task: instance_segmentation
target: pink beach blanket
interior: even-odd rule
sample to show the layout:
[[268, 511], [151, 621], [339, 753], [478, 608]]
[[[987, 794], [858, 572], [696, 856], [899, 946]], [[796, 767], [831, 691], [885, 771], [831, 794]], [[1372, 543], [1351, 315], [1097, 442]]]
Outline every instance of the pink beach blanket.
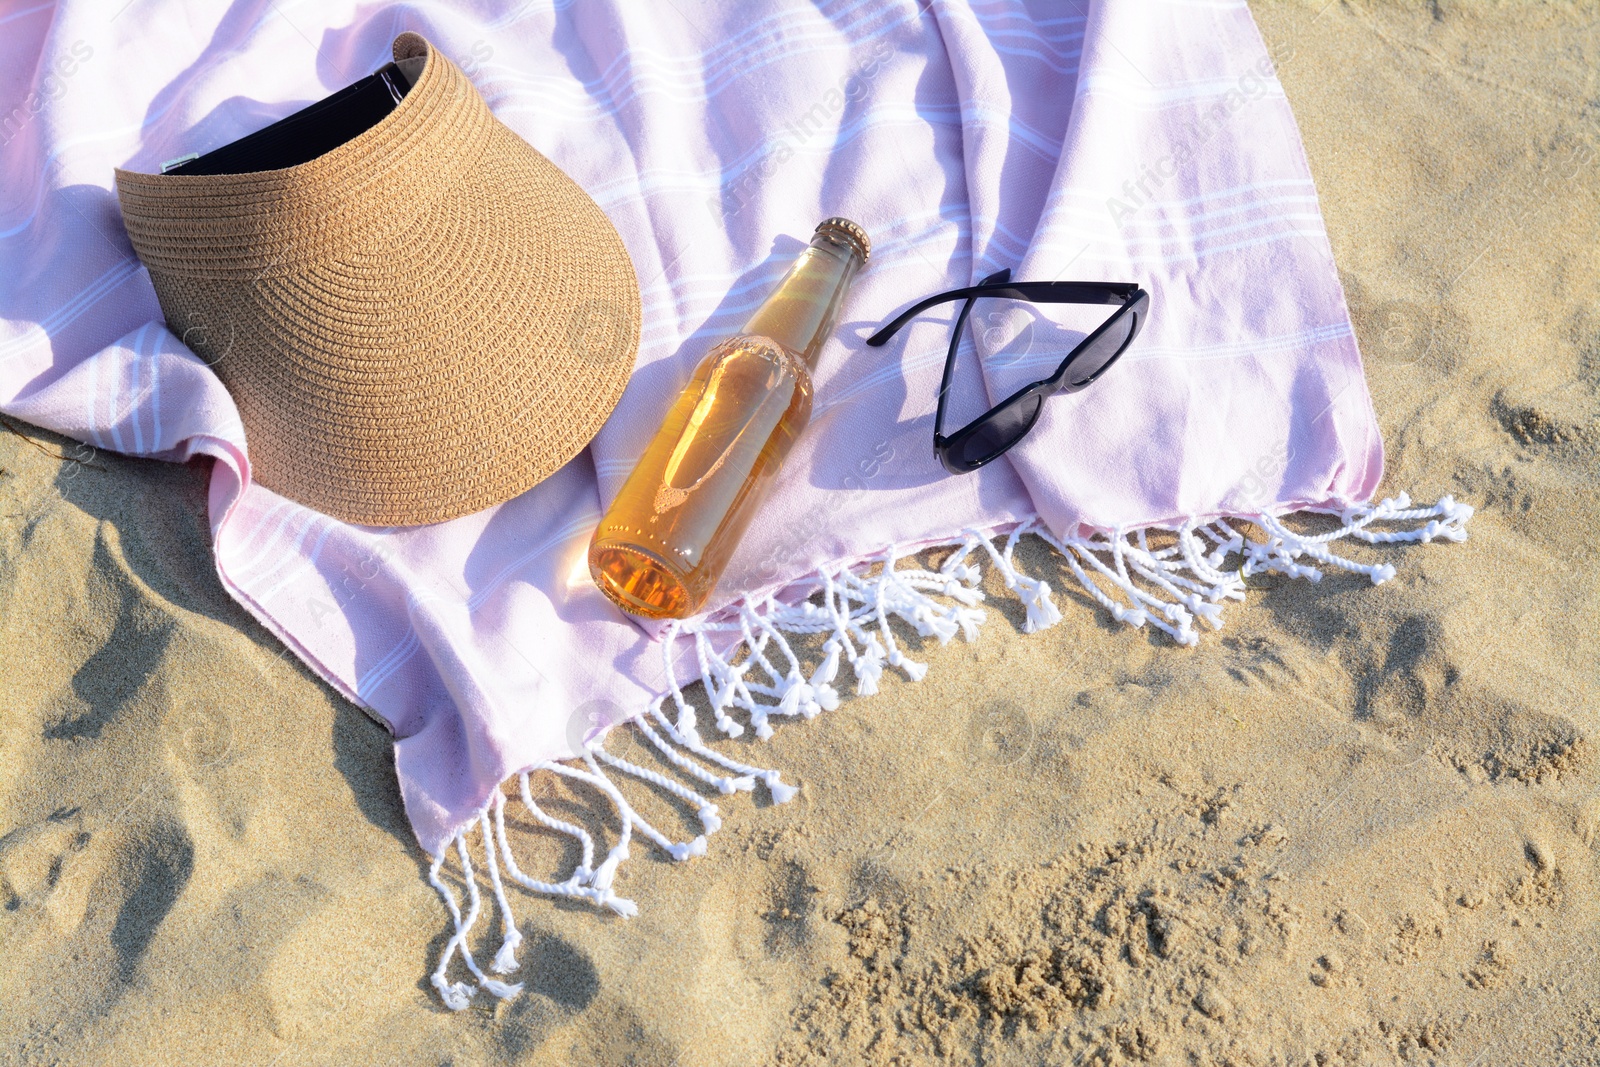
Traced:
[[[501, 910], [504, 942], [488, 969], [513, 973], [518, 938], [506, 882], [631, 913], [612, 880], [636, 835], [684, 860], [706, 850], [705, 836], [679, 842], [640, 817], [626, 799], [635, 788], [667, 789], [714, 831], [721, 818], [709, 795], [761, 786], [781, 801], [794, 789], [774, 771], [733, 761], [709, 739], [835, 708], [842, 687], [867, 696], [884, 670], [922, 677], [889, 628], [893, 617], [940, 641], [978, 632], [980, 567], [995, 567], [1026, 605], [1030, 630], [1060, 619], [1048, 585], [1016, 570], [1010, 548], [1024, 531], [1046, 538], [1105, 612], [1192, 644], [1256, 569], [1314, 578], [1333, 566], [1385, 580], [1392, 567], [1334, 555], [1334, 540], [1461, 540], [1470, 507], [1370, 501], [1382, 473], [1382, 447], [1310, 174], [1290, 109], [1245, 3], [1222, 0], [903, 0], [881, 3], [574, 3], [366, 5], [348, 1], [192, 9], [171, 1], [22, 3], [0, 11], [0, 411], [101, 448], [171, 460], [211, 455], [210, 516], [218, 573], [226, 590], [338, 690], [389, 724], [405, 807], [455, 926], [433, 981], [451, 1007], [519, 988], [488, 974], [466, 947], [484, 874]], [[403, 30], [419, 31], [467, 72], [497, 115], [586, 189], [621, 231], [643, 289], [643, 332], [634, 380], [592, 448], [544, 483], [500, 507], [433, 527], [384, 529], [345, 525], [252, 483], [249, 444], [223, 385], [163, 324], [151, 285], [121, 229], [112, 168], [158, 170], [162, 161], [220, 146], [376, 70]], [[861, 222], [874, 246], [820, 362], [814, 416], [721, 586], [712, 614], [667, 628], [646, 628], [615, 610], [589, 582], [583, 556], [594, 523], [704, 351], [742, 325], [825, 215]], [[1153, 295], [1150, 324], [1123, 360], [1090, 390], [1049, 400], [1038, 429], [1007, 457], [967, 477], [946, 476], [931, 453], [931, 419], [954, 307], [928, 314], [878, 350], [862, 340], [901, 306], [1008, 266], [1016, 278], [1136, 281]], [[982, 308], [954, 385], [957, 419], [1047, 373], [1095, 321]], [[518, 868], [503, 831], [504, 784], [518, 780], [532, 818], [582, 842], [580, 866], [544, 881]], [[528, 773], [562, 774], [583, 784], [611, 820], [608, 838], [543, 813], [526, 790]], [[610, 755], [603, 734], [626, 719], [682, 774], [671, 778]], [[1339, 516], [1324, 536], [1297, 536], [1278, 520], [1309, 508]], [[901, 556], [944, 542], [957, 546], [940, 571], [905, 569]], [[823, 635], [822, 654], [804, 661], [788, 637]], [[460, 863], [465, 906], [440, 870]], [[1247, 541], [1232, 518], [1250, 517], [1266, 539]], [[697, 709], [681, 688], [702, 677], [707, 697]], [[1143, 530], [1173, 530], [1154, 550]]]

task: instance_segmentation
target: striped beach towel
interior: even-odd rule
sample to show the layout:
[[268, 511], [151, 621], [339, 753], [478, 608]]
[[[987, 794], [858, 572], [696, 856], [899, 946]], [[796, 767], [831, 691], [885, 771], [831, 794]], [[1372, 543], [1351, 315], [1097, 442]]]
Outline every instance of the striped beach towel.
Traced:
[[[782, 802], [796, 787], [714, 740], [817, 714], [875, 690], [885, 670], [918, 680], [926, 669], [904, 637], [974, 639], [984, 619], [980, 574], [991, 567], [1024, 603], [1030, 631], [1061, 619], [1050, 584], [1014, 563], [1017, 538], [1037, 534], [1101, 612], [1192, 645], [1259, 570], [1311, 579], [1334, 569], [1384, 581], [1393, 563], [1336, 542], [1461, 539], [1471, 509], [1448, 498], [1416, 508], [1402, 495], [1376, 502], [1383, 450], [1310, 173], [1275, 67], [1243, 2], [1212, 0], [890, 0], [875, 4], [528, 2], [508, 10], [466, 1], [379, 6], [336, 0], [195, 11], [169, 0], [103, 4], [64, 0], [0, 12], [0, 410], [97, 448], [173, 460], [211, 456], [210, 515], [218, 574], [226, 590], [332, 685], [390, 727], [403, 801], [452, 923], [432, 981], [447, 1005], [516, 994], [515, 886], [632, 914], [637, 905], [614, 892], [617, 867], [640, 840], [681, 860], [701, 854], [723, 817], [712, 797], [761, 787]], [[545, 483], [494, 509], [436, 526], [387, 530], [341, 524], [253, 483], [249, 443], [219, 379], [164, 326], [153, 290], [121, 227], [111, 175], [221, 146], [377, 69], [403, 30], [420, 31], [473, 80], [498, 116], [588, 190], [622, 233], [643, 289], [643, 337], [631, 386], [592, 447]], [[840, 213], [863, 224], [874, 246], [817, 369], [815, 414], [704, 617], [649, 629], [618, 613], [590, 584], [583, 555], [596, 520], [705, 350], [735, 331], [780, 277], [818, 219]], [[1152, 293], [1152, 318], [1133, 349], [1092, 389], [1047, 401], [1041, 423], [1018, 449], [969, 477], [948, 477], [931, 454], [931, 425], [952, 311], [925, 316], [878, 350], [862, 341], [901, 306], [1006, 267], [1017, 278], [1134, 281]], [[981, 307], [951, 395], [957, 421], [1046, 372], [1096, 322]], [[522, 871], [503, 827], [507, 803], [579, 847], [573, 871]], [[542, 810], [529, 781], [559, 774], [595, 801], [596, 820], [579, 826]], [[668, 794], [699, 824], [692, 835], [644, 820], [629, 800], [639, 788]], [[482, 964], [468, 947], [486, 885], [501, 915], [501, 948]], [[612, 728], [636, 729], [673, 775], [614, 756], [604, 741]], [[907, 557], [933, 545], [951, 546], [930, 571]]]

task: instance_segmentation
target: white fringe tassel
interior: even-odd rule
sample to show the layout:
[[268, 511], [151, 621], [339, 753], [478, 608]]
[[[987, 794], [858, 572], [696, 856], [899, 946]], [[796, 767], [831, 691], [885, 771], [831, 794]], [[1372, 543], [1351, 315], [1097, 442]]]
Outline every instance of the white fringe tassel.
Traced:
[[[517, 776], [525, 809], [540, 825], [578, 841], [582, 858], [565, 881], [552, 883], [527, 876], [517, 864], [506, 833], [504, 818], [505, 795], [498, 790], [474, 820], [480, 833], [491, 890], [502, 919], [502, 942], [489, 969], [503, 975], [517, 970], [516, 951], [522, 942], [501, 877], [502, 864], [508, 877], [530, 891], [593, 903], [628, 919], [637, 913], [637, 906], [613, 891], [617, 870], [628, 857], [635, 830], [677, 862], [705, 854], [707, 837], [723, 824], [716, 804], [678, 781], [610, 753], [597, 741], [583, 751], [584, 770], [554, 762], [539, 762]], [[455, 929], [430, 980], [451, 1010], [466, 1009], [480, 988], [503, 1000], [517, 996], [523, 988], [488, 977], [475, 961], [467, 942], [482, 907], [469, 850], [471, 823], [453, 838], [467, 892], [467, 912], [463, 917], [456, 895], [440, 876], [449, 847], [434, 858], [427, 877], [443, 899]], [[727, 758], [684, 736], [661, 711], [662, 697], [636, 722], [642, 734], [678, 769], [724, 794], [753, 789], [757, 778], [764, 782], [775, 804], [790, 800], [797, 791], [781, 782], [777, 771], [753, 767]], [[535, 771], [548, 772], [591, 787], [607, 798], [619, 824], [617, 838], [604, 859], [596, 866], [594, 840], [586, 829], [548, 815], [532, 798], [528, 775]], [[604, 767], [613, 768], [658, 788], [693, 808], [704, 832], [688, 841], [674, 841], [638, 814]], [[457, 951], [475, 982], [449, 982], [446, 972]], [[721, 776], [691, 757], [698, 756], [734, 774]]]
[[[799, 792], [776, 771], [741, 763], [705, 745], [696, 714], [673, 673], [673, 651], [679, 639], [691, 641], [713, 723], [728, 738], [740, 737], [746, 727], [729, 712], [740, 712], [759, 739], [771, 737], [773, 717], [812, 718], [841, 702], [834, 685], [841, 663], [850, 664], [858, 697], [874, 695], [886, 666], [920, 682], [928, 668], [904, 654], [892, 632], [891, 616], [942, 645], [958, 635], [972, 642], [985, 618], [980, 568], [969, 559], [980, 547], [1025, 609], [1024, 632], [1046, 629], [1062, 620], [1047, 582], [1022, 575], [1012, 559], [1020, 537], [1033, 533], [1056, 549], [1085, 593], [1122, 623], [1159, 628], [1181, 645], [1198, 644], [1197, 621], [1220, 630], [1223, 601], [1244, 599], [1245, 579], [1262, 572], [1319, 581], [1327, 567], [1364, 575], [1377, 585], [1395, 576], [1393, 565], [1358, 563], [1330, 552], [1331, 543], [1350, 538], [1374, 544], [1465, 540], [1473, 508], [1446, 496], [1430, 507], [1415, 507], [1404, 493], [1374, 505], [1313, 512], [1338, 517], [1340, 528], [1321, 534], [1297, 534], [1272, 515], [1242, 516], [1265, 533], [1265, 541], [1250, 541], [1224, 518], [1156, 529], [1172, 543], [1152, 549], [1149, 529], [1057, 538], [1037, 518], [1011, 528], [998, 549], [989, 533], [968, 529], [938, 571], [899, 568], [900, 549], [887, 549], [872, 576], [839, 565], [711, 616], [669, 625], [661, 643], [671, 689], [632, 721], [644, 740], [684, 776], [725, 796], [763, 784], [773, 803], [785, 803]], [[636, 831], [676, 862], [700, 856], [723, 821], [715, 803], [684, 783], [612, 754], [597, 739], [581, 754], [584, 769], [543, 761], [518, 774], [521, 800], [537, 824], [578, 841], [582, 857], [564, 882], [541, 882], [520, 871], [506, 835], [501, 791], [453, 839], [467, 893], [467, 915], [440, 874], [449, 847], [434, 858], [427, 878], [442, 897], [455, 929], [430, 980], [449, 1009], [463, 1010], [481, 988], [499, 999], [515, 997], [523, 988], [487, 977], [475, 961], [466, 941], [480, 913], [480, 897], [469, 855], [468, 837], [475, 822], [484, 846], [489, 884], [501, 915], [502, 941], [490, 967], [497, 974], [513, 973], [521, 939], [500, 874], [533, 892], [587, 902], [629, 919], [638, 906], [614, 893], [615, 878]], [[590, 832], [545, 813], [532, 799], [528, 775], [541, 770], [590, 787], [606, 797], [618, 823], [617, 839], [597, 867]], [[606, 767], [658, 789], [695, 812], [703, 832], [688, 841], [674, 841], [637, 814]], [[788, 637], [825, 634], [820, 660], [807, 675]], [[449, 982], [446, 971], [457, 951], [475, 982]], [[662, 710], [669, 695], [677, 712], [674, 720]], [[1412, 524], [1404, 529], [1373, 529], [1391, 523]]]

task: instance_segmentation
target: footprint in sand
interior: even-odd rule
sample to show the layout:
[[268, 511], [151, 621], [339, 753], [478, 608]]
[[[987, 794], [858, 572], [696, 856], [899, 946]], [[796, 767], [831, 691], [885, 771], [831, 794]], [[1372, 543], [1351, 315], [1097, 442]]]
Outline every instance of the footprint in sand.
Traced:
[[0, 837], [0, 908], [9, 913], [27, 912], [45, 905], [90, 841], [90, 834], [83, 830], [78, 808], [59, 810], [42, 821], [16, 829]]
[[1389, 637], [1382, 666], [1363, 677], [1357, 686], [1356, 717], [1452, 766], [1473, 783], [1521, 782], [1532, 786], [1560, 780], [1587, 766], [1592, 746], [1575, 721], [1557, 711], [1528, 706], [1524, 697], [1532, 691], [1523, 686], [1517, 694], [1501, 692], [1505, 672], [1469, 652], [1459, 657], [1449, 646], [1440, 618], [1416, 615], [1400, 621]]
[[1278, 695], [1318, 705], [1343, 714], [1347, 713], [1349, 680], [1335, 660], [1314, 655], [1302, 646], [1280, 643], [1264, 636], [1227, 636], [1220, 642], [1226, 653], [1225, 672], [1230, 679], [1248, 688], [1264, 688]]

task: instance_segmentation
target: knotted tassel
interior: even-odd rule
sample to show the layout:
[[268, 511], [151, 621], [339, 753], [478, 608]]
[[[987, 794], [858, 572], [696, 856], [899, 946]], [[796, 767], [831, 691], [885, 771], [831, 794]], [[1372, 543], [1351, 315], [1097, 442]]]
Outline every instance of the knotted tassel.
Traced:
[[1212, 629], [1218, 630], [1222, 629], [1222, 608], [1217, 604], [1209, 601], [1196, 594], [1189, 594], [1184, 600], [1185, 606], [1195, 615], [1205, 620]]
[[878, 692], [878, 681], [883, 671], [884, 650], [876, 635], [869, 634], [864, 643], [864, 650], [856, 659], [853, 665], [857, 680], [857, 693], [861, 696], [871, 696]]
[[911, 682], [921, 682], [928, 671], [927, 664], [912, 660], [904, 655], [896, 645], [890, 652], [887, 658], [889, 666], [899, 668]]
[[605, 892], [611, 888], [617, 869], [629, 856], [629, 842], [623, 841], [614, 846], [608, 853], [606, 858], [595, 871], [589, 882], [595, 889]]
[[764, 783], [774, 804], [786, 803], [799, 793], [799, 788], [782, 783], [779, 773], [775, 770], [766, 772], [763, 776]]
[[663, 847], [675, 861], [682, 862], [694, 857], [706, 855], [707, 845], [705, 836], [701, 835], [688, 842], [669, 843]]
[[841, 652], [840, 642], [835, 638], [830, 638], [824, 645], [824, 659], [812, 674], [808, 683], [811, 688], [818, 711], [833, 711], [839, 706], [839, 696], [831, 684], [837, 674]]
[[1033, 633], [1050, 627], [1060, 622], [1063, 616], [1053, 602], [1047, 582], [1023, 576], [1018, 574], [1012, 587], [1026, 608], [1026, 616], [1023, 626], [1024, 633]]
[[505, 1000], [514, 998], [522, 992], [524, 986], [520, 983], [508, 984], [495, 979], [486, 978], [480, 983], [483, 989], [500, 999]]
[[448, 982], [442, 974], [436, 972], [431, 977], [431, 983], [439, 993], [442, 1001], [451, 1011], [461, 1011], [469, 1007], [471, 999], [477, 991], [477, 987], [467, 982]]

